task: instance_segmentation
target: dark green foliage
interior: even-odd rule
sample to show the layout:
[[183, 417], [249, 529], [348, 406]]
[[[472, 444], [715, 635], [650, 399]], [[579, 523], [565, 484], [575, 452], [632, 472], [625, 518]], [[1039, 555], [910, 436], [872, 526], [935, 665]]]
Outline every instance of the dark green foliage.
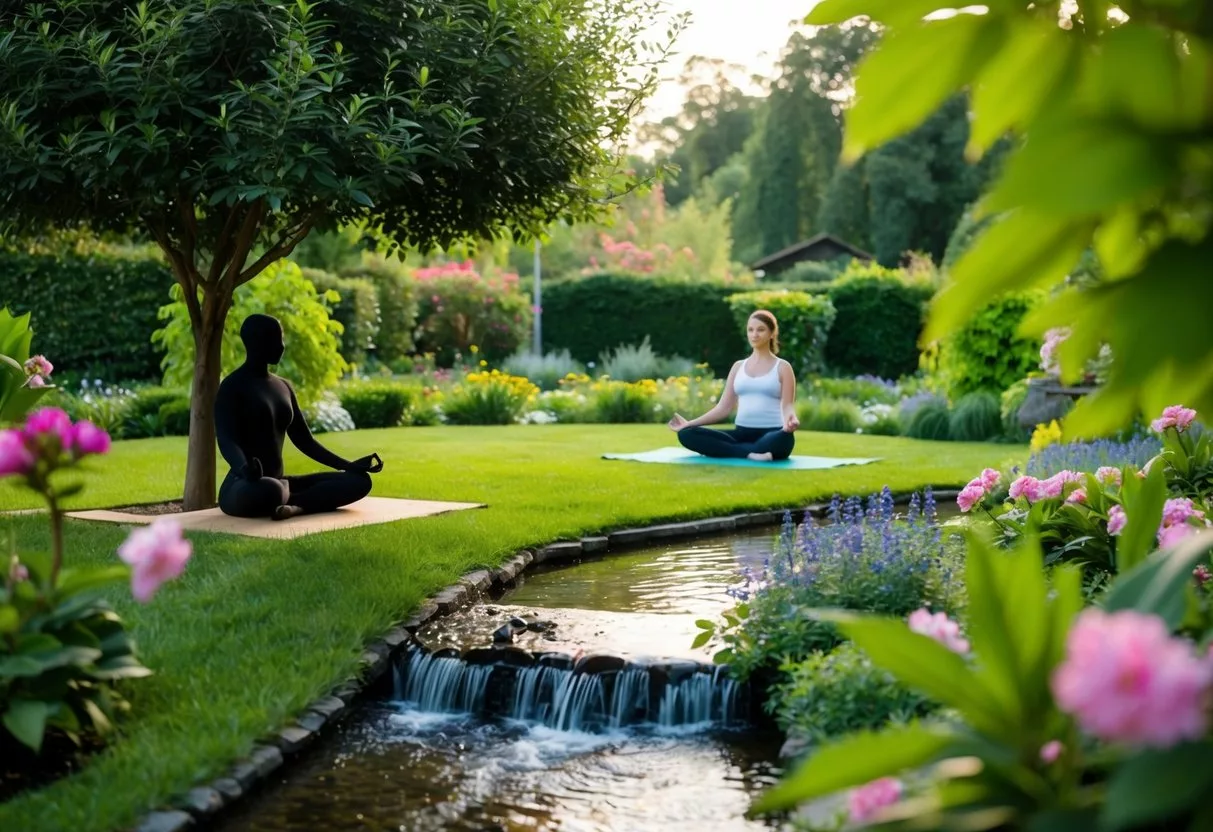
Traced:
[[846, 270], [851, 258], [847, 257], [832, 261], [802, 261], [779, 273], [776, 278], [782, 283], [791, 284], [823, 284], [831, 282], [837, 278]]
[[915, 411], [908, 424], [904, 426], [907, 436], [918, 439], [945, 441], [951, 439], [951, 422], [949, 409], [945, 403], [931, 402], [924, 405]]
[[373, 380], [344, 383], [338, 390], [341, 405], [350, 415], [357, 429], [398, 427], [418, 397], [418, 391], [412, 386], [396, 382]]
[[854, 433], [862, 427], [862, 418], [858, 403], [848, 399], [825, 398], [823, 399], [811, 399], [799, 405], [798, 414], [803, 429], [812, 431]]
[[385, 364], [405, 358], [414, 352], [414, 337], [418, 316], [417, 287], [402, 263], [386, 258], [367, 255], [359, 266], [343, 272], [342, 277], [349, 279], [363, 279], [371, 283], [377, 291], [378, 311], [378, 330], [375, 336], [375, 356], [380, 363]]
[[799, 376], [804, 377], [821, 371], [824, 366], [824, 353], [828, 334], [835, 318], [835, 311], [828, 297], [800, 292], [782, 290], [749, 292], [732, 295], [728, 300], [739, 332], [744, 332], [747, 320], [755, 310], [765, 309], [775, 316], [779, 326], [780, 356], [788, 361]]
[[925, 320], [927, 305], [935, 289], [924, 281], [908, 280], [904, 274], [875, 267], [855, 266], [831, 286], [829, 297], [837, 313], [826, 344], [826, 360], [831, 369], [845, 375], [869, 374], [891, 379], [915, 372], [919, 363], [919, 341]]
[[1000, 397], [1000, 416], [1004, 438], [1016, 442], [1028, 442], [1031, 436], [1032, 428], [1019, 425], [1018, 417], [1019, 411], [1027, 398], [1029, 389], [1028, 380], [1025, 378], [1011, 385]]
[[828, 184], [817, 221], [817, 231], [832, 234], [866, 251], [871, 251], [868, 186], [865, 170], [865, 158], [850, 165], [837, 165]]
[[956, 441], [982, 442], [991, 440], [1000, 436], [1003, 432], [999, 398], [992, 393], [981, 391], [962, 396], [953, 407], [950, 418], [950, 438]]
[[1030, 291], [1010, 294], [988, 303], [962, 328], [944, 342], [940, 349], [939, 370], [947, 384], [950, 395], [954, 398], [976, 391], [987, 391], [998, 395], [1039, 367], [1040, 340], [1020, 336], [1019, 328], [1025, 316], [1045, 298], [1045, 292]]
[[772, 691], [765, 708], [775, 715], [780, 727], [797, 737], [815, 744], [824, 742], [855, 731], [879, 729], [891, 720], [904, 721], [926, 715], [935, 709], [932, 702], [917, 692], [899, 683], [890, 673], [874, 666], [862, 651], [850, 644], [843, 644], [828, 653], [817, 653], [790, 668], [785, 677]]
[[174, 436], [187, 436], [189, 432], [190, 414], [190, 402], [185, 396], [161, 405], [158, 415], [165, 435]]
[[483, 278], [477, 273], [454, 270], [440, 276], [418, 282], [418, 319], [416, 348], [420, 353], [433, 354], [441, 367], [451, 367], [460, 360], [474, 360], [478, 357], [495, 364], [515, 353], [527, 340], [531, 332], [532, 314], [529, 299], [519, 291], [516, 279]]
[[157, 311], [166, 300], [173, 278], [163, 263], [144, 252], [115, 252], [35, 254], [0, 249], [0, 299], [16, 314], [31, 312], [36, 323], [33, 351], [47, 356], [60, 372], [116, 380], [121, 379], [140, 380], [158, 378], [161, 353], [151, 344], [151, 335], [159, 326]]
[[302, 272], [304, 277], [311, 281], [319, 292], [336, 291], [341, 299], [331, 306], [330, 316], [344, 327], [340, 337], [342, 358], [351, 365], [360, 366], [365, 364], [369, 350], [375, 348], [379, 330], [379, 303], [377, 287], [368, 280], [360, 278], [343, 278], [318, 269], [304, 268]]
[[940, 266], [943, 271], [950, 271], [963, 254], [969, 250], [979, 235], [994, 220], [993, 216], [988, 215], [979, 219], [975, 218], [972, 208], [963, 212], [950, 237]]
[[136, 391], [124, 404], [121, 434], [122, 438], [137, 438], [168, 435], [188, 435], [190, 399], [187, 390], [162, 387], [147, 387]]
[[543, 327], [544, 349], [550, 351], [569, 350], [573, 358], [581, 362], [597, 361], [600, 354], [621, 344], [639, 345], [648, 337], [654, 351], [660, 355], [680, 355], [709, 365], [718, 376], [724, 376], [746, 348], [743, 331], [739, 329], [726, 299], [737, 290], [731, 286], [702, 282], [691, 283], [605, 274], [545, 286], [543, 297]]

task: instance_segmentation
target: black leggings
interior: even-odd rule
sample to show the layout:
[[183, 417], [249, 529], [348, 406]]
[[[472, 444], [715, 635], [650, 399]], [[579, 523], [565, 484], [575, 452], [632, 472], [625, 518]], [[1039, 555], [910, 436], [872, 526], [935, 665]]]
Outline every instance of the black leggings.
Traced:
[[744, 458], [753, 453], [771, 453], [774, 460], [783, 460], [790, 456], [795, 443], [794, 435], [779, 428], [769, 429], [742, 427], [738, 426], [730, 430], [720, 430], [703, 427], [688, 427], [677, 432], [680, 443], [687, 449], [709, 457]]
[[360, 500], [371, 492], [371, 475], [360, 471], [334, 471], [313, 474], [278, 478], [264, 477], [255, 481], [247, 480], [230, 471], [219, 489], [219, 505], [224, 514], [240, 517], [270, 517], [278, 507], [290, 504], [298, 507], [308, 514], [332, 511]]

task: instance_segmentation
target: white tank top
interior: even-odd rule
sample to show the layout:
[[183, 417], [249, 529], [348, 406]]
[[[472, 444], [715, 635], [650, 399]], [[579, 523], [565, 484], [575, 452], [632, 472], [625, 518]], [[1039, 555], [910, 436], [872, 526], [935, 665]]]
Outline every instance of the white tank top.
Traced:
[[746, 361], [742, 362], [734, 379], [734, 391], [738, 398], [738, 403], [735, 424], [740, 427], [771, 429], [781, 428], [783, 424], [781, 401], [782, 387], [778, 369], [783, 360], [778, 358], [769, 372], [759, 377], [750, 376], [745, 369]]

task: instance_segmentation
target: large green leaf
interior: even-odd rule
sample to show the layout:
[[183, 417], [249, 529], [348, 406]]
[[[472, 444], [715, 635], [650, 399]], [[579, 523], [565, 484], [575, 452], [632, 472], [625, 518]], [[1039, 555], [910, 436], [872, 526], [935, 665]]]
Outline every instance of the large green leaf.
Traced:
[[1107, 832], [1119, 832], [1163, 820], [1195, 807], [1213, 792], [1213, 744], [1205, 742], [1184, 744], [1169, 749], [1140, 751], [1117, 769], [1109, 783], [1100, 826]]
[[112, 566], [71, 569], [65, 569], [60, 573], [59, 582], [57, 589], [61, 596], [68, 596], [107, 585], [121, 582], [130, 579], [130, 568], [122, 564], [116, 564]]
[[1176, 547], [1155, 552], [1127, 573], [1119, 575], [1114, 581], [1103, 599], [1103, 607], [1110, 612], [1131, 609], [1160, 616], [1174, 629], [1183, 619], [1186, 607], [1186, 589], [1192, 581], [1192, 569], [1205, 558], [1213, 547], [1213, 531], [1199, 533], [1180, 542]]
[[752, 808], [752, 813], [765, 813], [789, 808], [806, 801], [929, 763], [941, 757], [956, 738], [951, 731], [941, 726], [912, 724], [888, 729], [880, 733], [859, 733], [825, 746], [816, 751], [794, 772], [760, 798]]
[[33, 677], [42, 672], [43, 667], [41, 662], [34, 658], [28, 656], [15, 655], [0, 658], [0, 678]]
[[20, 616], [16, 607], [10, 604], [0, 604], [0, 635], [5, 635], [15, 632], [20, 626]]
[[817, 26], [842, 23], [857, 17], [868, 17], [887, 26], [893, 26], [920, 21], [925, 16], [947, 5], [937, 0], [822, 0], [814, 6], [805, 19], [806, 24]]
[[1167, 493], [1164, 464], [1154, 464], [1145, 480], [1134, 484], [1126, 483], [1124, 509], [1128, 518], [1116, 544], [1117, 571], [1122, 573], [1131, 570], [1157, 548], [1156, 541]]
[[135, 658], [129, 655], [101, 659], [88, 671], [93, 678], [104, 680], [112, 680], [128, 678], [141, 678], [153, 675], [153, 671], [143, 665]]
[[37, 700], [18, 700], [11, 701], [2, 718], [3, 724], [16, 739], [36, 752], [40, 750], [47, 720], [51, 712], [51, 708], [47, 703]]
[[989, 16], [963, 14], [944, 20], [932, 21], [895, 31], [886, 37], [879, 48], [867, 56], [857, 70], [855, 104], [847, 115], [843, 154], [845, 160], [854, 161], [870, 150], [915, 128], [953, 93], [969, 82], [999, 45], [1002, 29], [1001, 21]]

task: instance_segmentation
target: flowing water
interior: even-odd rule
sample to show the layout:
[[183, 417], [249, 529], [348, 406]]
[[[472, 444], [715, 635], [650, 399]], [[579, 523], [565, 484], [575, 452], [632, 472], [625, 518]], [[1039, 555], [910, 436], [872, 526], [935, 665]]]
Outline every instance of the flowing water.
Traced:
[[735, 602], [727, 593], [771, 553], [777, 531], [766, 529], [601, 558], [529, 574], [501, 598], [428, 625], [393, 670], [393, 695], [365, 707], [299, 760], [277, 782], [222, 823], [224, 832], [251, 830], [593, 830], [716, 830], [727, 832], [776, 828], [775, 822], [744, 818], [753, 797], [778, 780], [778, 734], [755, 727], [750, 692], [711, 666], [707, 650], [691, 650], [696, 618], [713, 618]]

